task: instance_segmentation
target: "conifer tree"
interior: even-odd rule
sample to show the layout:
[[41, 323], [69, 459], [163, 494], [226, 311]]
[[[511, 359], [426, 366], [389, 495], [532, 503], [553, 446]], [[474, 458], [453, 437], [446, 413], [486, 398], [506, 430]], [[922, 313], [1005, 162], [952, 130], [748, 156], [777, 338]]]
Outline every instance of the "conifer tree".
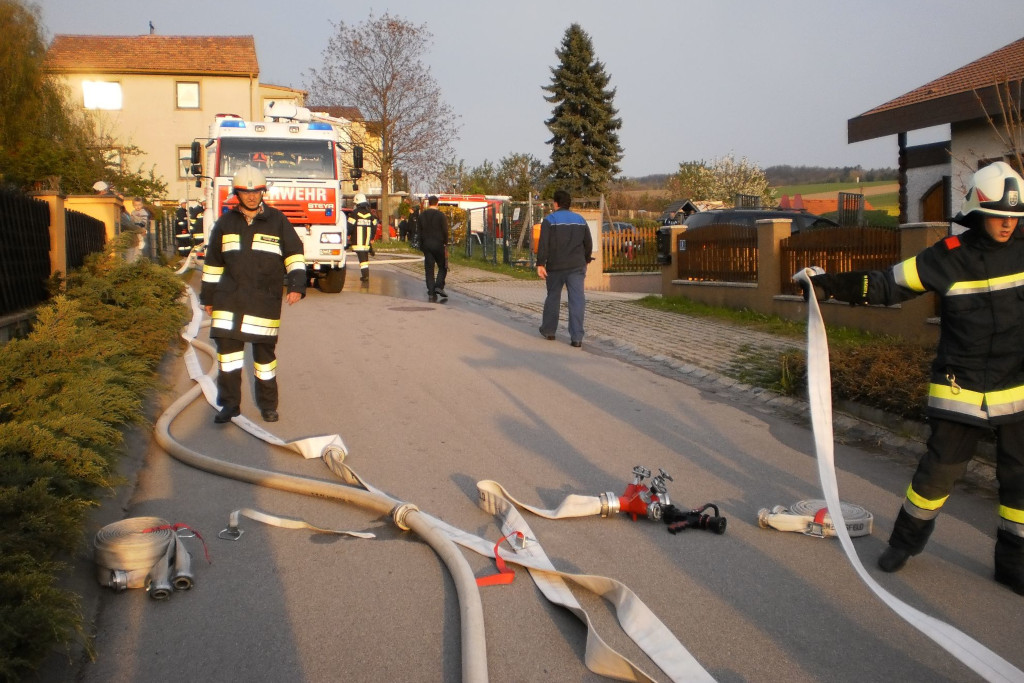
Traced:
[[546, 143], [552, 145], [551, 176], [553, 186], [566, 190], [575, 196], [592, 196], [602, 193], [619, 171], [618, 163], [623, 156], [617, 132], [622, 124], [613, 105], [615, 89], [609, 87], [610, 80], [602, 63], [596, 60], [590, 36], [575, 22], [566, 30], [560, 49], [555, 51], [560, 65], [552, 70], [552, 83], [542, 89], [548, 93], [544, 98], [554, 105], [552, 117], [545, 122], [553, 137]]

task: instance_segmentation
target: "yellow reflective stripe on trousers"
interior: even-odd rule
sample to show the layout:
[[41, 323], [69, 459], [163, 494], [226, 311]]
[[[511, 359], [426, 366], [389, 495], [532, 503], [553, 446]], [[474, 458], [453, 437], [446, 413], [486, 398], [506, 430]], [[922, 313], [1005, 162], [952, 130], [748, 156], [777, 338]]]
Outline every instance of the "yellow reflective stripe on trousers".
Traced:
[[924, 510], [934, 511], [939, 509], [945, 503], [949, 496], [947, 495], [939, 499], [933, 500], [925, 498], [913, 490], [912, 486], [908, 486], [905, 498], [915, 506]]
[[268, 380], [273, 379], [276, 375], [277, 360], [276, 359], [270, 363], [264, 364], [254, 363], [254, 373], [255, 377], [261, 380]]
[[223, 372], [231, 372], [239, 370], [244, 366], [244, 351], [239, 351], [225, 354], [219, 354], [217, 356], [220, 369]]
[[1001, 504], [998, 511], [1000, 517], [1009, 521], [1019, 524], [1024, 524], [1024, 510], [1015, 509]]

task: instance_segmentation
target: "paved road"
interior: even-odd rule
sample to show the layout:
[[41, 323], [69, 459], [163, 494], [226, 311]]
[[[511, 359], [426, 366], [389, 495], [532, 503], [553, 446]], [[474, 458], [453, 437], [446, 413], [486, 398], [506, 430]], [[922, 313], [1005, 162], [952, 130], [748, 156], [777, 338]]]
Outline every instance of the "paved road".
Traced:
[[[476, 505], [475, 481], [496, 479], [525, 501], [552, 508], [568, 493], [622, 492], [634, 465], [663, 468], [676, 478], [668, 490], [682, 508], [717, 502], [730, 523], [724, 536], [694, 530], [672, 537], [660, 524], [624, 519], [528, 520], [558, 569], [616, 577], [635, 591], [718, 681], [958, 681], [975, 679], [964, 666], [897, 618], [860, 583], [835, 542], [757, 528], [757, 510], [819, 495], [808, 429], [758, 394], [691, 366], [665, 349], [679, 330], [665, 330], [657, 342], [624, 315], [636, 309], [619, 295], [593, 295], [584, 349], [572, 349], [562, 330], [554, 343], [537, 335], [538, 283], [502, 284], [468, 270], [454, 273], [448, 303], [427, 304], [416, 274], [376, 269], [367, 291], [353, 281], [340, 296], [312, 291], [303, 303], [285, 310], [281, 343], [282, 420], [273, 429], [284, 440], [335, 432], [345, 439], [352, 468], [374, 485], [471, 533], [498, 541], [498, 528]], [[137, 484], [97, 515], [97, 525], [126, 516], [154, 515], [195, 526], [207, 537], [213, 563], [207, 566], [195, 541], [197, 587], [157, 603], [140, 590], [116, 594], [97, 588], [86, 566], [76, 578], [97, 620], [96, 661], [73, 671], [49, 668], [42, 680], [115, 681], [215, 681], [459, 680], [459, 611], [452, 582], [429, 547], [374, 515], [326, 500], [260, 488], [209, 474], [174, 461], [141, 433], [133, 443], [127, 469]], [[950, 622], [1021, 667], [1019, 598], [990, 580], [994, 501], [982, 491], [961, 491], [951, 499], [928, 552], [895, 577], [872, 569], [910, 473], [905, 462], [843, 445], [837, 450], [840, 492], [876, 514], [876, 533], [854, 542], [870, 571], [891, 591], [927, 613]], [[522, 571], [512, 585], [483, 589], [490, 678], [495, 681], [599, 680], [582, 664], [585, 630], [569, 612], [548, 606]], [[323, 464], [274, 449], [231, 426], [215, 427], [210, 407], [194, 402], [172, 424], [173, 437], [192, 448], [232, 462], [332, 481]], [[237, 543], [215, 539], [232, 509], [250, 507], [323, 526], [376, 532], [376, 540], [357, 540], [244, 523], [245, 535]], [[619, 631], [601, 601], [577, 591], [603, 636], [659, 680], [667, 680]], [[169, 363], [167, 404], [190, 386], [180, 362]], [[646, 368], [632, 362], [650, 343], [664, 356]], [[469, 557], [477, 576], [494, 572], [491, 562]], [[610, 342], [612, 328], [630, 336], [621, 347]], [[725, 357], [723, 339], [712, 350]], [[258, 420], [251, 403], [242, 412]]]

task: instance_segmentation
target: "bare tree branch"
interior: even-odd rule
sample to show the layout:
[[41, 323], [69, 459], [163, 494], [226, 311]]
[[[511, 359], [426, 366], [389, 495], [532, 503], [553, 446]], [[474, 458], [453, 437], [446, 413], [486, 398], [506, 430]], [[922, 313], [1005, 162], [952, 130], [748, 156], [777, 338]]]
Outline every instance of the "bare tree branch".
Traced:
[[364, 153], [380, 178], [382, 187], [381, 208], [383, 217], [389, 216], [389, 186], [395, 170], [422, 180], [432, 178], [453, 155], [452, 145], [457, 136], [457, 115], [441, 97], [439, 87], [421, 58], [431, 44], [432, 36], [425, 24], [417, 25], [387, 13], [378, 18], [372, 14], [364, 23], [353, 25], [333, 24], [334, 30], [322, 54], [323, 65], [309, 71], [306, 87], [316, 104], [352, 106], [359, 109], [368, 125], [379, 135], [380, 145], [364, 145]]

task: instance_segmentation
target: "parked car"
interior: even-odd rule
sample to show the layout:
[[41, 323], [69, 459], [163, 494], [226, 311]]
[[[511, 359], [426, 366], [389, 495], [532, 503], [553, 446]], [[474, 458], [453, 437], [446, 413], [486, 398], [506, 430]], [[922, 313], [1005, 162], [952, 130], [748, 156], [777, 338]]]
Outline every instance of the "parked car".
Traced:
[[689, 229], [712, 225], [736, 225], [754, 227], [757, 220], [772, 219], [791, 219], [791, 233], [797, 233], [803, 230], [833, 227], [839, 227], [838, 223], [829, 219], [805, 211], [795, 210], [767, 209], [733, 209], [716, 209], [695, 213], [687, 217], [683, 224]]

